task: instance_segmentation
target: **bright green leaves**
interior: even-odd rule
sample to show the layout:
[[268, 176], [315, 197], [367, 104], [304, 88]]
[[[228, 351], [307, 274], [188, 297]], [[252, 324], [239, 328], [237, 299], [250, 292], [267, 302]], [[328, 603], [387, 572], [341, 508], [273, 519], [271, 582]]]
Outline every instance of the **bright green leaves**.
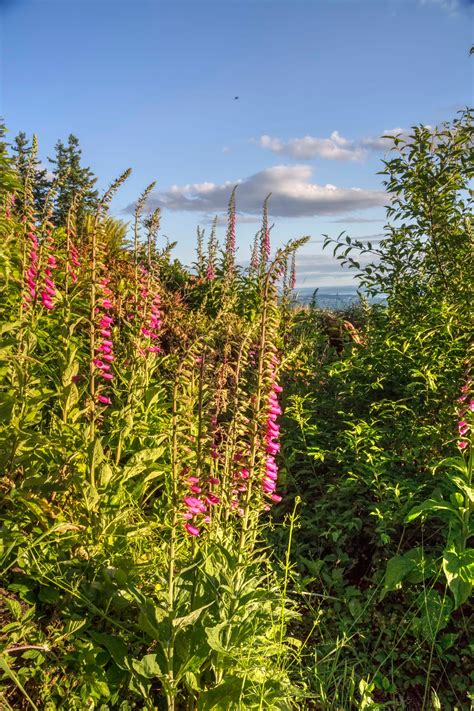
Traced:
[[382, 600], [389, 591], [396, 590], [400, 585], [404, 581], [415, 584], [421, 582], [427, 577], [431, 575], [433, 571], [431, 558], [426, 557], [422, 548], [416, 548], [407, 552], [403, 555], [397, 555], [391, 558], [387, 564], [384, 580], [384, 586], [379, 599]]
[[458, 517], [459, 513], [456, 506], [442, 500], [433, 499], [429, 499], [412, 508], [410, 512], [406, 515], [405, 521], [408, 523], [414, 520], [424, 513], [432, 513], [437, 514], [447, 512], [456, 517]]
[[451, 551], [445, 551], [442, 565], [449, 588], [454, 596], [455, 608], [460, 607], [468, 598], [474, 584], [474, 549], [471, 548], [461, 552]]
[[472, 525], [470, 517], [473, 501], [473, 490], [471, 484], [470, 464], [461, 457], [451, 457], [445, 459], [435, 468], [435, 472], [445, 469], [443, 487], [450, 493], [449, 502], [441, 497], [428, 499], [412, 508], [406, 517], [406, 522], [411, 522], [423, 515], [431, 515], [440, 518], [447, 524], [447, 547], [443, 554], [442, 567], [449, 588], [454, 598], [455, 608], [459, 607], [469, 598], [474, 582], [474, 549], [466, 547], [472, 533]]

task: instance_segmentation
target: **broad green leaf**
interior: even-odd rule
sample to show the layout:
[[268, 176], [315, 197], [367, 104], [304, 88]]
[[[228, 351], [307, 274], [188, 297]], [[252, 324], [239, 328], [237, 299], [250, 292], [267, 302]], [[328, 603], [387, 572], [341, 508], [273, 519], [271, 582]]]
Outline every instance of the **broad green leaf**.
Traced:
[[388, 560], [384, 582], [386, 589], [390, 590], [394, 590], [407, 574], [414, 568], [414, 562], [402, 556], [397, 555]]
[[164, 673], [160, 666], [157, 654], [147, 654], [140, 660], [132, 659], [132, 667], [139, 675], [149, 679], [154, 678], [160, 678]]
[[443, 561], [443, 568], [447, 581], [449, 587], [454, 596], [456, 609], [469, 598], [474, 582], [474, 549], [469, 549], [460, 553], [453, 551], [445, 551]]
[[433, 499], [429, 499], [412, 508], [405, 518], [405, 522], [407, 523], [412, 521], [422, 514], [431, 512], [446, 511], [450, 512], [458, 518], [458, 511], [456, 507], [446, 502]]
[[207, 639], [209, 645], [211, 649], [221, 654], [228, 654], [228, 650], [224, 646], [222, 640], [222, 633], [228, 626], [228, 622], [222, 622], [217, 625], [213, 627], [206, 627], [205, 632]]
[[98, 632], [92, 630], [88, 633], [94, 641], [106, 648], [112, 658], [119, 668], [126, 670], [128, 665], [125, 664], [125, 660], [128, 654], [128, 649], [122, 639], [106, 633]]
[[421, 582], [426, 575], [428, 559], [426, 557], [422, 548], [415, 548], [406, 552], [403, 556], [397, 555], [393, 557], [388, 561], [384, 580], [384, 587], [379, 599], [382, 600], [388, 591], [395, 590], [404, 579], [410, 579], [410, 582]]
[[244, 684], [244, 680], [237, 677], [227, 676], [224, 682], [213, 688], [203, 692], [200, 694], [197, 709], [200, 711], [235, 711], [239, 708], [243, 708], [239, 700], [241, 696]]
[[192, 624], [198, 620], [204, 610], [208, 608], [215, 603], [212, 602], [195, 610], [184, 616], [175, 618], [172, 620], [172, 624], [175, 629], [182, 629]]

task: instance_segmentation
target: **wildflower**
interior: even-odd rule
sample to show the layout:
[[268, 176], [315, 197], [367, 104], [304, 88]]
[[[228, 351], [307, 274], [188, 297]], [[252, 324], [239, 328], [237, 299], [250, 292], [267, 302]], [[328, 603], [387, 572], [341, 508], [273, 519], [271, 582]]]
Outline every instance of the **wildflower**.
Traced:
[[54, 243], [51, 233], [49, 233], [44, 244], [46, 251], [46, 265], [44, 270], [42, 290], [40, 294], [43, 307], [48, 310], [52, 310], [54, 308], [54, 304], [53, 300], [56, 294], [56, 287], [53, 278], [53, 272], [57, 267], [57, 261], [55, 256], [51, 253], [54, 248]]
[[[97, 343], [93, 363], [102, 379], [107, 382], [111, 382], [114, 378], [110, 363], [114, 362], [112, 334], [111, 328], [114, 322], [114, 318], [106, 313], [112, 310], [114, 306], [112, 301], [113, 293], [109, 286], [110, 281], [107, 277], [103, 277], [99, 282], [98, 286], [99, 296], [97, 312], [101, 315], [98, 322], [98, 332], [100, 336]], [[105, 406], [112, 404], [111, 398], [100, 392], [97, 397], [98, 402]], [[105, 308], [106, 312], [101, 311]]]
[[98, 398], [98, 402], [105, 405], [109, 405], [113, 403], [112, 402], [110, 398], [101, 394], [99, 394], [97, 400]]
[[31, 246], [27, 256], [28, 264], [25, 275], [25, 285], [27, 288], [27, 292], [24, 298], [25, 303], [25, 307], [36, 299], [37, 293], [38, 261], [38, 252], [39, 246], [38, 239], [34, 231], [32, 230], [26, 234]]
[[282, 392], [281, 386], [276, 382], [275, 373], [278, 359], [274, 351], [270, 360], [270, 369], [272, 382], [267, 402], [267, 414], [265, 438], [266, 446], [265, 471], [262, 483], [262, 489], [265, 495], [268, 495], [270, 499], [273, 503], [280, 503], [281, 497], [275, 492], [278, 476], [278, 466], [275, 459], [275, 455], [279, 452], [280, 448], [279, 438], [280, 428], [276, 421], [282, 411], [278, 401], [278, 393]]
[[143, 307], [141, 318], [142, 323], [139, 329], [140, 340], [139, 351], [142, 356], [146, 356], [147, 353], [157, 353], [161, 352], [161, 348], [154, 342], [160, 337], [160, 332], [162, 323], [161, 314], [161, 300], [158, 292], [153, 293], [148, 287], [148, 276], [146, 270], [142, 267], [141, 269], [142, 273], [140, 278], [141, 286], [141, 296]]
[[200, 533], [199, 529], [195, 527], [188, 523], [186, 523], [184, 527], [189, 534], [193, 536], [198, 536]]

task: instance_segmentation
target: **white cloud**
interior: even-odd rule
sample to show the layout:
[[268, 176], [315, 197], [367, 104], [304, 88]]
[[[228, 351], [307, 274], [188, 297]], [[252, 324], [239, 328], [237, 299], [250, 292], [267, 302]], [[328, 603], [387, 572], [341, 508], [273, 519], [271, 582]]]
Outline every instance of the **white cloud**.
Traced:
[[[301, 138], [292, 138], [286, 141], [279, 138], [263, 134], [257, 142], [262, 148], [270, 150], [275, 154], [286, 155], [298, 160], [307, 160], [315, 158], [321, 158], [329, 160], [350, 161], [360, 161], [367, 157], [369, 151], [389, 150], [392, 144], [390, 139], [382, 136], [368, 137], [358, 141], [347, 139], [337, 131], [333, 131], [328, 139], [308, 135]], [[396, 135], [406, 135], [406, 130], [399, 128], [386, 130], [383, 135], [391, 136]]]
[[387, 151], [392, 147], [393, 143], [390, 137], [395, 136], [405, 139], [407, 138], [408, 134], [407, 130], [402, 128], [386, 129], [380, 137], [369, 137], [361, 140], [361, 145], [365, 148], [375, 151]]
[[329, 138], [321, 138], [310, 136], [309, 135], [302, 138], [293, 138], [285, 142], [280, 139], [266, 135], [260, 136], [259, 143], [261, 147], [270, 149], [273, 153], [288, 155], [295, 159], [301, 160], [305, 160], [318, 157], [330, 160], [355, 161], [360, 160], [365, 157], [366, 152], [352, 141], [350, 141], [339, 134], [338, 131], [333, 131]]
[[472, 8], [474, 4], [473, 0], [419, 0], [419, 4], [424, 5], [438, 5], [441, 9], [446, 11], [450, 15], [456, 15], [464, 8]]
[[332, 223], [351, 224], [376, 223], [384, 222], [386, 217], [376, 218], [359, 217], [350, 215], [347, 216], [331, 220]]
[[[278, 165], [261, 171], [244, 179], [217, 184], [209, 182], [189, 184], [182, 186], [174, 185], [166, 191], [152, 193], [147, 203], [149, 208], [161, 207], [176, 211], [194, 211], [208, 214], [226, 211], [231, 190], [237, 183], [237, 207], [239, 212], [252, 215], [261, 214], [263, 201], [267, 195], [271, 193], [270, 209], [272, 216], [287, 217], [312, 217], [318, 215], [339, 215], [365, 209], [381, 207], [387, 203], [387, 195], [384, 191], [356, 188], [344, 188], [329, 184], [319, 185], [312, 182], [312, 167], [307, 165]], [[126, 210], [133, 211], [133, 205]]]
[[[254, 215], [256, 216], [240, 214], [241, 213], [237, 212], [236, 217], [236, 224], [262, 224], [262, 219], [261, 215]], [[215, 214], [210, 213], [205, 215], [203, 219], [204, 224], [213, 225], [215, 218]], [[217, 218], [217, 225], [228, 225], [228, 218], [227, 214], [220, 214]]]

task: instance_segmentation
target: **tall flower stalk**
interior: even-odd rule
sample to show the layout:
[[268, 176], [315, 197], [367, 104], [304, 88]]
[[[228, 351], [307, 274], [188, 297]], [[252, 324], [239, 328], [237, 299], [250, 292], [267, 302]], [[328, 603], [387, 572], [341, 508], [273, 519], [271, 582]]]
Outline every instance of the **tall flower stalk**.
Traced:
[[206, 269], [206, 279], [209, 281], [214, 281], [216, 277], [216, 260], [218, 244], [217, 237], [217, 215], [213, 221], [209, 239], [208, 244], [207, 266]]
[[[151, 192], [154, 188], [156, 184], [156, 181], [152, 181], [144, 190], [137, 201], [134, 214], [134, 225], [133, 229], [134, 235], [134, 253], [135, 275], [135, 284], [138, 284], [139, 258], [140, 230], [140, 219], [147, 200]], [[148, 251], [150, 255], [150, 245]]]
[[268, 209], [268, 203], [271, 196], [271, 192], [264, 200], [263, 209], [263, 213], [261, 233], [260, 254], [260, 263], [262, 271], [265, 269], [269, 259], [271, 250], [270, 243], [270, 233]]
[[228, 222], [224, 255], [224, 266], [223, 270], [225, 279], [224, 286], [225, 286], [233, 279], [235, 270], [236, 236], [236, 192], [237, 186], [235, 186], [231, 194], [228, 207]]
[[[103, 303], [109, 304], [113, 308], [112, 303], [106, 294], [100, 293], [103, 288], [107, 289], [109, 284], [99, 283], [99, 279], [104, 279], [104, 275], [100, 274], [100, 269], [105, 269], [104, 258], [104, 245], [99, 241], [102, 216], [114, 194], [130, 175], [131, 170], [127, 169], [118, 179], [113, 182], [100, 200], [93, 222], [90, 240], [90, 255], [91, 267], [89, 305], [89, 397], [90, 423], [89, 437], [91, 442], [95, 441], [96, 432], [97, 398], [99, 394], [96, 384], [96, 372], [99, 371], [103, 379], [108, 380], [113, 378], [103, 376], [108, 372], [113, 376], [110, 370], [96, 367], [96, 362], [98, 349], [105, 347], [105, 351], [101, 352], [107, 357], [105, 361], [109, 366], [113, 359], [113, 353], [107, 350], [107, 341], [110, 341], [109, 349], [112, 344], [110, 340], [102, 335], [99, 331], [108, 330], [107, 325], [111, 325], [110, 316], [106, 316], [97, 323], [96, 318], [98, 311], [98, 291], [101, 302], [101, 309], [109, 310]], [[95, 459], [93, 450], [91, 450], [89, 465], [89, 483], [95, 488]], [[104, 402], [99, 404], [109, 404]], [[105, 328], [100, 324], [104, 324]]]

